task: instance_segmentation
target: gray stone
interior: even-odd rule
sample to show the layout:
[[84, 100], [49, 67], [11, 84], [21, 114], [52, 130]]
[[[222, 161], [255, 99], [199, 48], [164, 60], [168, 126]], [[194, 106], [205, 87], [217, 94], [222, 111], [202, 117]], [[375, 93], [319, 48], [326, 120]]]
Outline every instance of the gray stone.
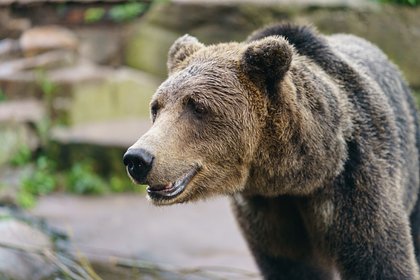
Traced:
[[66, 94], [58, 94], [54, 101], [54, 106], [59, 115], [65, 120], [65, 123], [74, 125], [82, 123], [97, 122], [118, 118], [122, 119], [131, 117], [148, 118], [149, 114], [148, 106], [151, 97], [158, 86], [160, 81], [152, 76], [142, 72], [125, 68], [121, 68], [114, 70], [107, 68], [103, 68], [96, 67], [89, 79], [89, 75], [83, 75], [79, 72], [69, 70], [68, 75], [54, 75], [58, 73], [51, 73], [51, 78], [59, 84], [62, 84]]
[[[30, 20], [23, 18], [18, 18], [12, 15], [11, 14], [10, 9], [7, 7], [2, 7], [0, 6], [0, 38], [17, 38], [23, 31], [28, 29], [29, 27], [30, 29], [31, 24]], [[3, 0], [1, 2], [0, 0], [0, 5], [4, 3], [5, 1]]]
[[12, 75], [19, 72], [31, 70], [40, 71], [40, 69], [46, 70], [60, 67], [67, 66], [74, 64], [75, 60], [75, 53], [63, 50], [54, 50], [56, 51], [51, 51], [34, 56], [16, 59], [10, 61], [4, 62], [0, 65], [0, 77]]
[[23, 147], [28, 147], [32, 150], [39, 146], [39, 140], [33, 129], [25, 123], [13, 122], [7, 123], [0, 123], [0, 167], [5, 164], [9, 162], [19, 150]]
[[14, 100], [25, 98], [42, 98], [45, 94], [42, 89], [44, 82], [52, 84], [52, 118], [62, 124], [76, 124], [88, 122], [95, 122], [117, 118], [126, 118], [133, 117], [148, 118], [149, 114], [148, 104], [152, 95], [158, 86], [161, 80], [149, 74], [136, 70], [122, 67], [117, 69], [109, 67], [101, 67], [82, 61], [73, 66], [46, 71], [42, 78], [34, 71], [0, 72], [0, 85], [7, 99]]
[[0, 215], [0, 276], [6, 279], [23, 280], [29, 279], [34, 280], [42, 279], [50, 275], [56, 271], [55, 267], [48, 261], [43, 258], [39, 253], [35, 253], [35, 251], [52, 251], [53, 249], [51, 241], [47, 235], [23, 222], [4, 215]]
[[93, 168], [99, 173], [109, 177], [113, 175], [122, 176], [125, 172], [125, 167], [121, 163], [122, 157], [128, 147], [132, 144], [144, 133], [150, 128], [151, 124], [150, 120], [134, 119], [125, 119], [111, 120], [93, 123], [80, 124], [69, 127], [53, 127], [51, 135], [51, 142], [48, 148], [50, 157], [57, 159], [58, 167], [67, 168], [83, 161], [94, 159]]
[[42, 103], [37, 100], [32, 100], [17, 101], [8, 101], [0, 103], [0, 166], [1, 166], [9, 162], [13, 157], [22, 147], [26, 147], [33, 151], [40, 146], [40, 141], [33, 128], [33, 125], [42, 121], [45, 116], [45, 111]]
[[165, 77], [167, 72], [166, 67], [167, 52], [173, 41], [182, 33], [172, 31], [168, 28], [162, 28], [158, 26], [149, 24], [141, 24], [134, 30], [130, 36], [127, 36], [128, 39], [126, 43], [125, 54], [125, 63], [130, 66], [153, 74], [161, 77]]
[[33, 99], [26, 99], [28, 100], [15, 101], [17, 100], [8, 101], [0, 103], [0, 123], [25, 123], [29, 122], [34, 123], [41, 121], [44, 116], [45, 118], [45, 110], [41, 101]]
[[253, 30], [264, 25], [284, 21], [313, 24], [318, 27], [320, 31], [327, 33], [338, 33], [342, 32], [351, 33], [365, 38], [376, 44], [387, 53], [391, 60], [401, 68], [410, 84], [414, 87], [420, 88], [420, 57], [417, 50], [420, 45], [420, 8], [381, 4], [364, 1], [332, 0], [310, 0], [289, 1], [285, 0], [271, 1], [235, 1], [176, 0], [166, 4], [154, 5], [145, 18], [138, 22], [134, 32], [127, 37], [126, 62], [131, 66], [165, 77], [167, 52], [175, 37], [184, 33], [188, 33], [197, 37], [204, 43], [215, 43], [225, 41], [242, 41]]
[[87, 27], [79, 28], [74, 30], [80, 40], [79, 55], [84, 58], [95, 63], [106, 65], [119, 66], [122, 62], [122, 53], [123, 45], [122, 47], [124, 32], [121, 32], [121, 26], [111, 26], [104, 29], [102, 25], [97, 27]]
[[18, 199], [19, 191], [21, 187], [21, 178], [34, 171], [32, 165], [27, 165], [18, 168], [14, 168], [7, 166], [2, 166], [0, 169], [0, 205], [9, 205], [14, 207], [18, 205]]
[[25, 30], [19, 40], [20, 47], [23, 53], [27, 56], [34, 55], [46, 51], [54, 49], [60, 49], [77, 50], [79, 42], [75, 34], [71, 31], [63, 27], [57, 26], [40, 26]]
[[297, 17], [296, 20], [307, 22], [311, 22], [322, 31], [328, 33], [336, 33], [338, 32], [354, 34], [367, 39], [381, 48], [398, 67], [400, 67], [409, 83], [414, 87], [420, 88], [420, 58], [419, 54], [420, 38], [420, 9], [411, 7], [383, 5], [376, 9], [371, 9], [363, 11], [352, 10], [341, 10], [331, 11], [322, 9], [311, 11]]
[[4, 40], [0, 40], [0, 61], [5, 61], [18, 57], [19, 53], [20, 55], [18, 42], [17, 40], [9, 39], [2, 39]]
[[92, 144], [107, 147], [119, 147], [125, 149], [132, 144], [151, 127], [151, 120], [131, 119], [120, 119], [118, 120], [112, 120], [94, 123], [81, 124], [70, 127], [57, 127], [53, 128], [51, 136], [53, 140], [63, 144], [76, 143]]

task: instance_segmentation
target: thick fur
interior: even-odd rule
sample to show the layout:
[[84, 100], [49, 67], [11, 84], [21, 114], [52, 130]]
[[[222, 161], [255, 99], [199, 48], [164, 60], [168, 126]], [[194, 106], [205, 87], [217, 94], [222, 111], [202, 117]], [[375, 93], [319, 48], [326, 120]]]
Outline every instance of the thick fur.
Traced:
[[199, 172], [180, 195], [169, 200], [152, 200], [157, 206], [190, 201], [220, 194], [230, 195], [238, 221], [264, 277], [268, 279], [370, 279], [418, 279], [419, 239], [420, 206], [418, 201], [419, 179], [419, 129], [416, 110], [409, 88], [398, 70], [379, 49], [361, 38], [349, 35], [324, 36], [316, 32], [313, 28], [282, 24], [258, 30], [245, 42], [205, 46], [192, 37], [187, 35], [177, 40], [171, 48], [168, 60], [169, 77], [158, 90], [152, 102], [155, 125], [132, 147], [145, 149], [154, 155], [154, 164], [146, 182], [152, 185], [166, 184], [180, 178], [193, 166], [199, 166]]

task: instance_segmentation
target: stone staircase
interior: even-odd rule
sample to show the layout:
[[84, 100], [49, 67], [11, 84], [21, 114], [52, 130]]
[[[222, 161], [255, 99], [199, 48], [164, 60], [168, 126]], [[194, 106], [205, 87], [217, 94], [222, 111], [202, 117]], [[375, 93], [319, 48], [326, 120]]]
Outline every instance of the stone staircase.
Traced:
[[[153, 5], [146, 15], [140, 19], [126, 24], [104, 26], [98, 25], [72, 25], [71, 30], [53, 25], [31, 26], [31, 19], [14, 18], [10, 12], [8, 18], [22, 21], [22, 33], [0, 41], [0, 97], [7, 99], [1, 103], [0, 122], [1, 127], [25, 123], [18, 134], [32, 135], [34, 123], [42, 121], [47, 114], [55, 125], [51, 135], [53, 141], [60, 145], [97, 145], [101, 147], [120, 147], [121, 152], [144, 132], [148, 123], [148, 105], [150, 97], [166, 75], [166, 54], [169, 47], [178, 36], [188, 32], [207, 44], [232, 40], [242, 40], [253, 30], [263, 25], [285, 20], [301, 23], [312, 23], [325, 33], [347, 32], [359, 35], [375, 42], [401, 67], [412, 86], [420, 88], [417, 46], [420, 42], [419, 9], [381, 5], [372, 2], [339, 0], [293, 1], [282, 0], [258, 1], [231, 1], [173, 0], [168, 3]], [[24, 113], [41, 111], [44, 116], [35, 120], [9, 121]], [[25, 102], [36, 103], [43, 109], [26, 108]], [[30, 147], [35, 148], [37, 141], [31, 140]], [[19, 107], [13, 102], [24, 102]], [[17, 147], [21, 141], [12, 141]], [[20, 136], [24, 139], [36, 137]], [[135, 123], [138, 119], [138, 129]]]
[[[96, 147], [101, 158], [114, 159], [114, 154], [118, 154], [118, 164], [121, 165], [122, 152], [141, 135], [149, 127], [148, 104], [151, 96], [159, 84], [160, 79], [139, 70], [121, 66], [117, 68], [100, 65], [78, 54], [78, 48], [88, 48], [76, 40], [77, 36], [67, 29], [47, 26], [24, 32], [18, 40], [0, 41], [0, 63], [0, 89], [4, 100], [0, 104], [0, 138], [2, 142], [0, 164], [5, 164], [21, 146], [26, 145], [32, 150], [38, 149], [42, 143], [36, 129], [39, 124], [47, 121], [53, 125], [49, 135], [51, 147], [42, 147], [54, 150], [53, 154], [63, 167], [71, 165], [73, 160], [80, 160], [72, 156], [63, 158], [63, 155], [82, 155], [88, 158], [87, 147]], [[8, 47], [1, 48], [1, 43], [7, 43]]]

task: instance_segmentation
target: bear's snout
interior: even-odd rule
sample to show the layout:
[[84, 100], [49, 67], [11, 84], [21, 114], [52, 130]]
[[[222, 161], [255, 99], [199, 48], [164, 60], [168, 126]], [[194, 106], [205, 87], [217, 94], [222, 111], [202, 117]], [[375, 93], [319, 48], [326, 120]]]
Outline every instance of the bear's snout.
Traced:
[[152, 167], [154, 157], [150, 153], [143, 149], [132, 148], [127, 150], [123, 157], [123, 161], [127, 169], [130, 176], [138, 183], [146, 183], [146, 178], [148, 174]]

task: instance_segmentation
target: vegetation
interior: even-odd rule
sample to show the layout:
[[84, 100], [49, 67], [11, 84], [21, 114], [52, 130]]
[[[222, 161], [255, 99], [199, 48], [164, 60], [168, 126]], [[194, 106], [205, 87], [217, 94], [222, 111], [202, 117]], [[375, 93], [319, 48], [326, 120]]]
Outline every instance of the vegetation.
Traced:
[[24, 208], [32, 208], [36, 203], [37, 197], [48, 194], [54, 191], [64, 191], [76, 194], [87, 195], [105, 194], [112, 192], [137, 191], [142, 190], [133, 185], [123, 171], [118, 175], [111, 173], [107, 176], [102, 176], [103, 172], [99, 172], [96, 162], [92, 159], [78, 161], [71, 166], [58, 166], [57, 159], [61, 156], [51, 151], [51, 128], [58, 122], [53, 119], [54, 112], [52, 103], [55, 93], [59, 90], [57, 86], [49, 80], [43, 71], [37, 71], [37, 82], [43, 96], [43, 99], [46, 110], [46, 115], [42, 120], [35, 124], [35, 128], [39, 139], [41, 147], [36, 151], [32, 151], [30, 147], [23, 145], [17, 149], [15, 153], [9, 161], [11, 167], [23, 170], [22, 174], [19, 180], [19, 189], [17, 195], [17, 203]]
[[6, 97], [2, 89], [0, 87], [0, 102], [4, 101], [6, 98]]
[[143, 14], [148, 8], [150, 4], [145, 2], [130, 1], [130, 2], [119, 4], [114, 5], [108, 9], [101, 7], [92, 7], [87, 9], [84, 14], [84, 21], [87, 23], [93, 23], [108, 19], [114, 22], [121, 22], [133, 20]]
[[147, 3], [132, 2], [128, 2], [128, 3], [116, 5], [109, 10], [109, 14], [110, 18], [117, 22], [119, 22], [131, 20], [135, 18], [141, 14], [145, 11], [147, 7]]
[[25, 169], [25, 171], [20, 179], [20, 184], [17, 199], [18, 204], [25, 208], [30, 208], [36, 205], [37, 197], [48, 194], [54, 191], [64, 191], [81, 195], [100, 195], [114, 192], [139, 191], [142, 189], [133, 185], [129, 180], [125, 174], [113, 174], [109, 177], [101, 176], [95, 169], [95, 163], [90, 160], [82, 161], [62, 170], [58, 169], [54, 161], [46, 153], [42, 152], [34, 158], [31, 150], [27, 147], [23, 145], [12, 158], [10, 162], [12, 166]]
[[380, 2], [384, 3], [388, 3], [402, 5], [408, 5], [415, 6], [420, 4], [420, 0], [377, 0]]
[[84, 21], [87, 23], [92, 23], [100, 21], [105, 15], [105, 9], [100, 7], [91, 7], [93, 8], [88, 8], [85, 12], [84, 17]]

